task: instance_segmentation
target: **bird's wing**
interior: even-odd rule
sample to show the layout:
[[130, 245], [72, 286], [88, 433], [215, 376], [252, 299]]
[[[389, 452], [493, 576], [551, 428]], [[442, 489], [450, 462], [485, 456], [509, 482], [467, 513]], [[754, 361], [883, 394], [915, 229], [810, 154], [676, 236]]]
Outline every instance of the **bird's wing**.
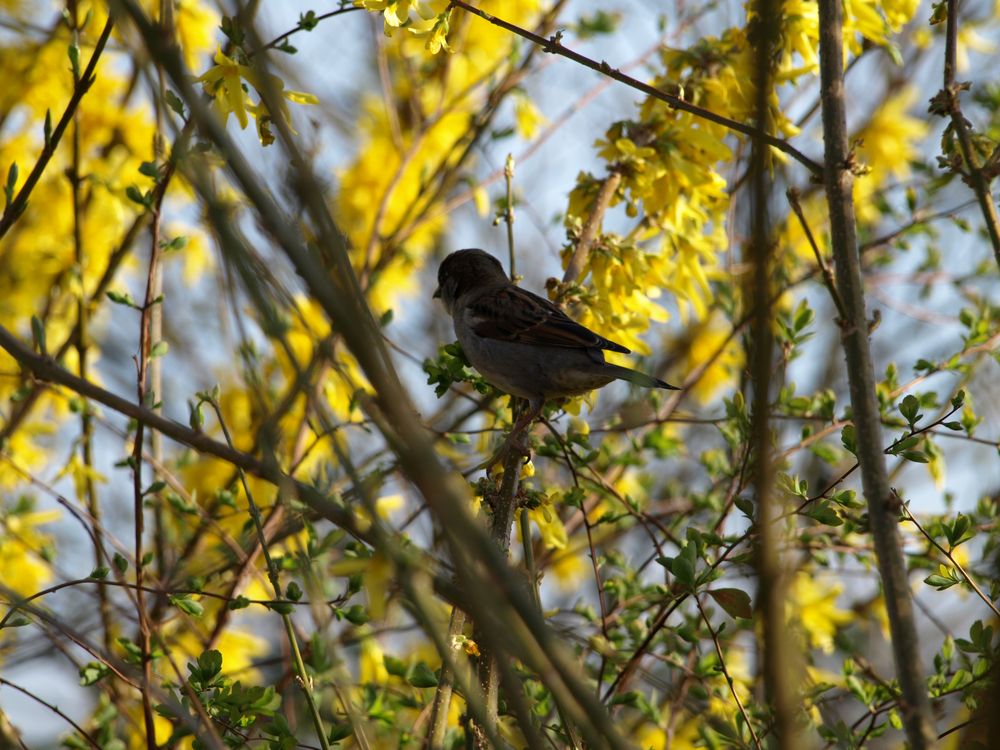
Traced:
[[524, 343], [571, 348], [594, 348], [629, 353], [628, 349], [597, 334], [569, 318], [553, 303], [528, 291], [512, 285], [486, 291], [468, 305], [472, 330], [481, 337]]

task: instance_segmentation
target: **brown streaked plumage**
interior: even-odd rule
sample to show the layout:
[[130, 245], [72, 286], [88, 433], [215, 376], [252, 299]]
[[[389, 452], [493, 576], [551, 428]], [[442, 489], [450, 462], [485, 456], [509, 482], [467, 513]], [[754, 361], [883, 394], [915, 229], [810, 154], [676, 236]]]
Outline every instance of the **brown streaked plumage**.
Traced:
[[498, 260], [481, 249], [464, 249], [448, 255], [441, 263], [438, 273], [439, 286], [434, 296], [441, 299], [452, 318], [456, 335], [470, 362], [487, 381], [501, 390], [529, 401], [530, 411], [515, 424], [514, 434], [536, 417], [546, 399], [580, 395], [619, 378], [647, 388], [678, 389], [660, 380], [632, 369], [605, 362], [604, 350], [629, 353], [628, 349], [590, 330], [571, 319], [550, 301], [517, 286], [510, 281]]

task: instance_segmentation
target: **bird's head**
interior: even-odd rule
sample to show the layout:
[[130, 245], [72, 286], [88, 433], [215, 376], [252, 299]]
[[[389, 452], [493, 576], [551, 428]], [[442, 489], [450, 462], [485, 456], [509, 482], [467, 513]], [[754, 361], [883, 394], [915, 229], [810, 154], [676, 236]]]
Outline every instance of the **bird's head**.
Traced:
[[468, 292], [484, 286], [506, 282], [507, 277], [500, 262], [490, 254], [480, 249], [462, 249], [450, 254], [441, 262], [438, 272], [438, 287], [433, 296], [441, 299], [450, 315], [457, 299]]

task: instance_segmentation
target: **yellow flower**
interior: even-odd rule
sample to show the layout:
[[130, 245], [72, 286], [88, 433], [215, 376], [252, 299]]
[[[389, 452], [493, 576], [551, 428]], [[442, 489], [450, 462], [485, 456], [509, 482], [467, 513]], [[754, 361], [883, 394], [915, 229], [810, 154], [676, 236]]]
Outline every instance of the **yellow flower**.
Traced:
[[226, 120], [230, 112], [234, 113], [240, 123], [241, 128], [245, 129], [249, 122], [247, 112], [248, 98], [242, 82], [250, 73], [250, 69], [224, 54], [220, 45], [214, 58], [217, 64], [195, 80], [202, 83], [205, 91], [214, 98], [217, 108]]
[[249, 123], [248, 111], [259, 122], [261, 142], [266, 146], [273, 140], [267, 124], [272, 116], [262, 101], [255, 103], [250, 100], [244, 80], [258, 92], [276, 93], [280, 108], [280, 114], [285, 122], [290, 122], [290, 114], [284, 99], [300, 104], [318, 104], [318, 99], [312, 94], [284, 89], [284, 83], [279, 77], [255, 70], [226, 55], [220, 45], [214, 58], [216, 65], [194, 80], [203, 84], [205, 92], [212, 96], [216, 107], [225, 121], [230, 113], [235, 114], [243, 130]]
[[17, 510], [10, 512], [4, 510], [0, 515], [0, 578], [7, 587], [25, 596], [35, 593], [53, 577], [49, 564], [39, 557], [39, 553], [51, 547], [53, 541], [50, 535], [39, 533], [36, 527], [56, 521], [61, 516], [58, 510], [41, 511]]
[[841, 585], [823, 583], [807, 572], [799, 571], [794, 578], [790, 591], [790, 600], [788, 608], [801, 622], [811, 646], [820, 648], [824, 653], [831, 653], [833, 649], [833, 639], [838, 629], [852, 621], [852, 615], [836, 607], [836, 601], [842, 590]]

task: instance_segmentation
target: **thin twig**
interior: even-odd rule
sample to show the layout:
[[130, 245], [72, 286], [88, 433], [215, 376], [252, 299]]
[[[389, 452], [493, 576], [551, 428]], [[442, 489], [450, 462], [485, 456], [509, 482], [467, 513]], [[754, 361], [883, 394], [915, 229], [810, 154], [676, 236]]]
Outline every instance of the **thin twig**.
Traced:
[[839, 295], [832, 272], [824, 259], [809, 225], [805, 217], [799, 198], [799, 190], [791, 186], [786, 192], [787, 198], [806, 236], [808, 243], [812, 249], [824, 282], [837, 310], [840, 321], [846, 319], [844, 307]]
[[970, 130], [970, 125], [963, 114], [959, 101], [959, 94], [963, 87], [955, 81], [956, 62], [958, 42], [958, 21], [957, 0], [947, 0], [947, 20], [944, 74], [944, 94], [948, 111], [955, 133], [957, 134], [965, 169], [962, 173], [975, 194], [981, 210], [997, 264], [1000, 266], [1000, 219], [990, 187], [990, 178], [986, 175], [975, 151]]
[[719, 662], [720, 668], [744, 722], [750, 733], [755, 747], [760, 750], [762, 746], [754, 728], [738, 694], [734, 681], [727, 668], [723, 651], [716, 632], [713, 628], [698, 596], [696, 594], [693, 598], [702, 619], [711, 636]]
[[682, 98], [670, 94], [621, 72], [604, 61], [599, 62], [564, 47], [561, 42], [561, 33], [547, 39], [537, 34], [481, 10], [461, 0], [451, 0], [450, 6], [461, 8], [497, 26], [531, 41], [545, 52], [559, 55], [627, 85], [667, 104], [674, 109], [687, 112], [745, 135], [759, 137], [767, 144], [791, 156], [815, 174], [821, 173], [821, 166], [784, 140], [763, 132], [756, 128], [720, 115], [716, 113], [688, 102]]
[[926, 531], [913, 515], [905, 503], [901, 506], [903, 512], [907, 518], [933, 546], [939, 550], [959, 572], [974, 591], [992, 611], [996, 617], [1000, 619], [1000, 610], [996, 605], [981, 589], [972, 577], [963, 567], [950, 551], [945, 549], [937, 540]]

